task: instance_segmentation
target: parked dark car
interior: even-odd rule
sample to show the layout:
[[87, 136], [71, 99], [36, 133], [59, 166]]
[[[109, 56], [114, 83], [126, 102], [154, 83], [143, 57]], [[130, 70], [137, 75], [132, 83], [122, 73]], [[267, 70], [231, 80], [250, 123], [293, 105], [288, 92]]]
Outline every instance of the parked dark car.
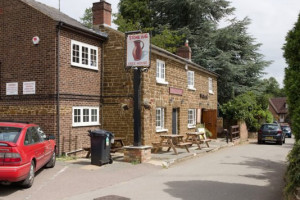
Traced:
[[261, 126], [258, 132], [258, 144], [261, 144], [267, 141], [268, 142], [277, 142], [275, 143], [282, 145], [284, 142], [285, 144], [285, 134], [282, 130], [280, 125], [275, 123], [266, 123]]
[[286, 137], [291, 138], [292, 137], [292, 133], [291, 129], [289, 125], [282, 125], [281, 127], [283, 132], [284, 132]]
[[55, 166], [56, 153], [55, 151], [56, 145], [55, 141], [45, 135], [45, 134], [40, 127], [34, 124], [27, 123], [5, 122], [0, 122], [0, 182], [8, 183], [11, 182], [18, 182], [22, 187], [28, 188], [32, 186], [34, 179], [35, 172], [36, 172], [41, 168], [45, 166], [51, 168]]

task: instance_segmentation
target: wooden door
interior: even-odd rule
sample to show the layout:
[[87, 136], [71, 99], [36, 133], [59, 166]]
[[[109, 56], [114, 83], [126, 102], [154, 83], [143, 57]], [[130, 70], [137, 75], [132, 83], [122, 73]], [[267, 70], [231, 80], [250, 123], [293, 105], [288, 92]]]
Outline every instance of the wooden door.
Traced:
[[210, 138], [216, 139], [217, 137], [217, 110], [210, 110], [204, 109], [202, 112], [202, 123], [205, 124], [205, 128], [206, 128], [212, 133], [212, 137]]

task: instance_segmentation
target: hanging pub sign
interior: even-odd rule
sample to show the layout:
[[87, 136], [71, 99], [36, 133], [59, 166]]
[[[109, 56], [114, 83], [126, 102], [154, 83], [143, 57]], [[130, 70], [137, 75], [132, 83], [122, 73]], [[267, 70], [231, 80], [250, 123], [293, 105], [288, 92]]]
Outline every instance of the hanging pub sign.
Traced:
[[149, 33], [143, 33], [139, 34], [135, 34], [127, 35], [127, 62], [126, 66], [129, 67], [149, 67], [150, 65], [150, 37]]

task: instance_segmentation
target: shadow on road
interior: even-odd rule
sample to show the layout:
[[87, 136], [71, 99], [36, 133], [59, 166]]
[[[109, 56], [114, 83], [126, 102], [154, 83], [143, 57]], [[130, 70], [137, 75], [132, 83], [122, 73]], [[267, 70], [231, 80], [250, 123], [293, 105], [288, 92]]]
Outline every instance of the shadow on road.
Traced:
[[255, 200], [259, 199], [270, 200], [279, 200], [283, 199], [283, 192], [275, 188], [283, 188], [282, 181], [283, 177], [281, 172], [285, 171], [286, 165], [284, 162], [275, 162], [268, 160], [257, 158], [248, 158], [247, 156], [247, 161], [239, 163], [221, 163], [227, 165], [243, 165], [252, 168], [261, 169], [264, 173], [256, 174], [252, 174], [240, 175], [240, 176], [248, 178], [255, 180], [259, 180], [264, 182], [267, 184], [265, 186], [248, 184], [244, 184], [225, 182], [201, 180], [185, 181], [175, 181], [165, 183], [170, 187], [164, 190], [171, 195], [177, 198], [187, 200], [197, 200], [195, 199], [212, 200], [220, 199], [227, 200]]

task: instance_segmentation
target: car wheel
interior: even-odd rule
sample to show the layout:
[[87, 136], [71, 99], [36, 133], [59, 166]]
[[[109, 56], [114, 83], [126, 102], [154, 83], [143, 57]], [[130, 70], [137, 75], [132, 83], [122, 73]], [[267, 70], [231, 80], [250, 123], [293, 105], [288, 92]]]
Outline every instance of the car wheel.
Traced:
[[277, 142], [279, 143], [277, 144], [282, 145], [283, 143], [283, 141], [281, 140]]
[[34, 161], [31, 161], [31, 164], [29, 173], [26, 179], [20, 182], [20, 185], [24, 188], [29, 188], [33, 185], [35, 173], [35, 166]]
[[48, 168], [53, 168], [55, 166], [56, 160], [56, 156], [55, 149], [51, 157], [51, 158], [48, 163], [47, 163], [45, 167]]

